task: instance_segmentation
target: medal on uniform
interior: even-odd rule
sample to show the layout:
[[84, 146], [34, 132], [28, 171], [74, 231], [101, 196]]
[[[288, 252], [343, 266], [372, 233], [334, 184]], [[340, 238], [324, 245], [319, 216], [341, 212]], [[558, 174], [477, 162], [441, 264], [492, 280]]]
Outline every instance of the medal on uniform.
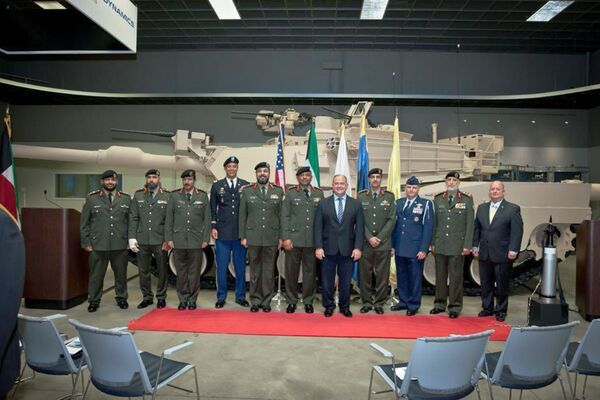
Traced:
[[464, 203], [457, 203], [455, 206], [455, 208], [460, 209], [466, 209], [466, 204]]
[[279, 196], [277, 194], [273, 194], [269, 197], [272, 199], [279, 199]]
[[380, 204], [382, 206], [388, 206], [390, 204], [387, 200], [383, 200]]
[[419, 222], [419, 217], [415, 217], [414, 220], [414, 222]]

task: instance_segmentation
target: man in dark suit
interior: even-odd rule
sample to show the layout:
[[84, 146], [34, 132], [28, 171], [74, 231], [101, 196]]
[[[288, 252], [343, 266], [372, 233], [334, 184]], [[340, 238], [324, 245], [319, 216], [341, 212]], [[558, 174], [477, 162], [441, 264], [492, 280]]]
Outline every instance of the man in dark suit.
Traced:
[[20, 370], [20, 360], [19, 337], [17, 329], [17, 315], [19, 311], [20, 301], [23, 291], [25, 264], [24, 240], [15, 220], [4, 208], [0, 207], [0, 251], [2, 263], [0, 270], [0, 311], [0, 353], [0, 399], [4, 399], [7, 394], [14, 384]]
[[[478, 206], [474, 225], [473, 248], [473, 255], [479, 258], [479, 269], [481, 281], [482, 310], [479, 314], [480, 317], [495, 315], [497, 321], [504, 321], [507, 313], [509, 288], [512, 268], [512, 264], [516, 258], [520, 250], [523, 233], [523, 224], [519, 206], [504, 200], [505, 191], [503, 182], [495, 181], [490, 184], [489, 192], [490, 202], [486, 202]], [[497, 295], [496, 303], [494, 308], [494, 285], [496, 285]]]
[[338, 276], [339, 308], [344, 317], [353, 317], [350, 308], [350, 286], [354, 262], [360, 260], [364, 234], [364, 220], [362, 208], [360, 202], [346, 194], [348, 185], [347, 178], [343, 175], [334, 175], [332, 185], [333, 195], [320, 201], [315, 213], [314, 226], [314, 236], [315, 254], [318, 259], [323, 261], [322, 268], [322, 283], [323, 289], [322, 300], [325, 310], [324, 317], [332, 317], [335, 307], [334, 290], [336, 271]]

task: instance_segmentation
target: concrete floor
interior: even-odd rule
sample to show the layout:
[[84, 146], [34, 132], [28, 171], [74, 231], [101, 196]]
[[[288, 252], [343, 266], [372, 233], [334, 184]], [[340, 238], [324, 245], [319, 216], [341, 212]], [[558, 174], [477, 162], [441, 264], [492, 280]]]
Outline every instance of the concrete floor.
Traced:
[[[134, 334], [137, 345], [142, 350], [160, 354], [163, 349], [190, 340], [194, 342], [193, 346], [173, 356], [177, 360], [194, 363], [198, 368], [201, 399], [367, 399], [370, 370], [372, 365], [386, 362], [369, 348], [370, 339], [311, 338], [150, 332], [139, 331]], [[136, 278], [129, 281], [130, 309], [122, 311], [115, 305], [112, 291], [105, 294], [99, 312], [88, 314], [85, 303], [63, 313], [69, 317], [104, 328], [123, 326], [148, 310], [137, 310], [136, 306], [141, 299]], [[70, 381], [68, 377], [43, 376], [38, 374], [36, 378], [22, 384], [14, 399], [46, 400], [60, 397], [69, 391]], [[530, 292], [523, 287], [511, 292], [507, 323], [514, 326], [525, 325], [527, 321], [527, 299]], [[560, 267], [566, 297], [571, 309], [575, 309], [575, 257], [571, 256]], [[414, 341], [377, 339], [376, 342], [393, 352], [399, 360], [407, 361]], [[562, 399], [560, 387], [557, 381], [547, 388], [523, 393], [523, 399]], [[159, 397], [170, 399], [196, 398], [194, 396], [169, 387], [159, 391]], [[464, 315], [476, 315], [480, 308], [480, 298], [465, 296]], [[600, 379], [591, 377], [588, 383], [586, 399], [600, 399]], [[199, 307], [213, 308], [215, 300], [215, 291], [202, 290], [199, 299]], [[582, 321], [574, 332], [573, 340], [579, 340], [589, 325], [576, 312], [570, 312], [570, 319]], [[55, 321], [59, 331], [73, 337], [74, 331], [65, 318]], [[41, 316], [57, 313], [52, 310], [38, 310], [21, 308], [21, 312], [28, 315]], [[190, 373], [174, 383], [187, 388], [193, 388], [193, 377]], [[177, 300], [174, 288], [170, 288], [167, 300], [169, 307], [177, 306]], [[494, 388], [494, 399], [508, 399], [508, 390]], [[427, 313], [432, 304], [432, 296], [424, 296], [421, 313]], [[87, 398], [94, 399], [110, 398], [92, 388]], [[490, 342], [489, 351], [500, 351], [504, 342]], [[226, 309], [239, 309], [230, 292]], [[482, 398], [488, 399], [487, 386], [481, 381]], [[384, 394], [373, 397], [377, 399], [393, 399], [393, 394]], [[360, 305], [355, 304], [351, 307], [356, 319]], [[383, 389], [383, 383], [376, 378], [374, 388]], [[274, 311], [286, 311], [283, 304]], [[537, 280], [528, 283], [535, 287]], [[473, 393], [468, 399], [477, 399]]]

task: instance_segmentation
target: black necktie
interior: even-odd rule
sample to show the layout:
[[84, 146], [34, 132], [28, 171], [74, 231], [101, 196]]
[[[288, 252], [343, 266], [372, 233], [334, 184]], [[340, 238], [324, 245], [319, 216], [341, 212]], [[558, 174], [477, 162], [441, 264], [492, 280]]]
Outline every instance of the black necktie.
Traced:
[[449, 205], [451, 205], [453, 201], [453, 195], [449, 195], [448, 200]]
[[377, 200], [377, 192], [374, 192], [373, 195], [374, 202], [375, 201]]
[[306, 188], [303, 189], [306, 196], [308, 198], [306, 199], [310, 198], [308, 189]]
[[261, 189], [262, 196], [265, 197], [266, 197], [266, 188], [263, 186]]
[[235, 188], [234, 183], [234, 181], [232, 180], [230, 180], [230, 189], [234, 189]]
[[108, 195], [109, 204], [110, 203], [112, 204], [113, 199], [113, 195], [111, 191]]
[[187, 193], [187, 196], [188, 202], [191, 202], [192, 195], [191, 193]]
[[154, 198], [154, 191], [151, 191], [149, 192], [151, 197]]

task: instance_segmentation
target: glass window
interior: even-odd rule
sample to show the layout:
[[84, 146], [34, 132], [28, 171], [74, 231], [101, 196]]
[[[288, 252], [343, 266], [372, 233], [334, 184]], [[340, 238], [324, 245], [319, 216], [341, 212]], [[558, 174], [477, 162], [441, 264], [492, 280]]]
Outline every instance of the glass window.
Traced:
[[[89, 192], [100, 189], [101, 188], [100, 181], [100, 174], [56, 174], [56, 189], [55, 193], [57, 198], [85, 198]], [[117, 187], [122, 188], [122, 175], [119, 174], [117, 178]]]

